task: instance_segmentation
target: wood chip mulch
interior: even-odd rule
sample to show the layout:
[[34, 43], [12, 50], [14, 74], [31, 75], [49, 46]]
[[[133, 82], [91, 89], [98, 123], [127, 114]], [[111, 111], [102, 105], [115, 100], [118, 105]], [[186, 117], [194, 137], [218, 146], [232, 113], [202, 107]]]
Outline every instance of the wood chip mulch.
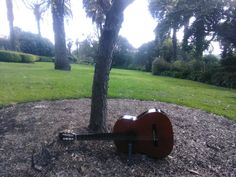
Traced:
[[66, 129], [71, 130], [77, 133], [86, 133], [90, 114], [90, 99], [78, 99], [78, 100], [44, 101], [31, 103], [17, 104], [0, 109], [0, 177], [20, 177], [35, 176], [50, 177], [55, 176], [62, 177], [85, 176], [90, 177], [109, 176], [119, 176], [123, 177], [130, 176], [144, 177], [153, 176], [223, 176], [236, 177], [236, 122], [222, 117], [199, 110], [165, 103], [157, 102], [120, 99], [112, 99], [108, 100], [108, 118], [107, 123], [110, 132], [116, 120], [121, 116], [126, 114], [131, 115], [138, 115], [147, 109], [155, 107], [160, 109], [167, 113], [172, 123], [174, 134], [174, 148], [171, 154], [164, 159], [160, 160], [151, 158], [141, 154], [136, 154], [132, 156], [132, 163], [127, 163], [127, 155], [118, 153], [112, 141], [83, 141], [65, 144], [58, 141], [57, 137], [59, 132]]

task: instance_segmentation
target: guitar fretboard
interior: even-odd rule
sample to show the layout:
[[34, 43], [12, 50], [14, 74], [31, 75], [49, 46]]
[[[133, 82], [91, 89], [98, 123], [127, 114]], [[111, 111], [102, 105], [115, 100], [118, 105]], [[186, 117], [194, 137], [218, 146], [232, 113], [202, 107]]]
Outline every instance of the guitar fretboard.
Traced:
[[62, 140], [66, 141], [83, 140], [114, 140], [135, 141], [136, 139], [136, 138], [135, 134], [129, 133], [131, 134], [123, 133], [105, 133], [87, 134], [78, 134], [65, 132], [61, 132], [60, 134], [59, 132], [59, 138]]

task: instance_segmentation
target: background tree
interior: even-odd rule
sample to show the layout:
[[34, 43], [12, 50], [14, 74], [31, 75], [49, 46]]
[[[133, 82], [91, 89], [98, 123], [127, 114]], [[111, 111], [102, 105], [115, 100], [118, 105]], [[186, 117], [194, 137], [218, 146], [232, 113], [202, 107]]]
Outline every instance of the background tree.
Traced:
[[38, 33], [41, 37], [41, 32], [40, 21], [42, 18], [43, 13], [49, 8], [50, 2], [49, 0], [23, 0], [23, 1], [25, 5], [28, 9], [33, 10], [33, 11], [37, 25]]
[[222, 55], [223, 58], [228, 56], [232, 56], [236, 51], [235, 52], [236, 46], [236, 32], [235, 34], [236, 28], [236, 2], [234, 1], [230, 1], [228, 4], [227, 9], [225, 12], [226, 19], [225, 20], [223, 23], [218, 24], [217, 29], [216, 27], [217, 38], [220, 42], [221, 46], [223, 50]]
[[124, 68], [128, 68], [132, 61], [133, 61], [134, 55], [134, 50], [133, 46], [129, 43], [127, 39], [121, 36], [118, 36], [117, 44], [116, 44], [113, 55], [112, 60], [112, 67]]
[[28, 32], [25, 32], [20, 29], [15, 29], [15, 33], [17, 37], [18, 44], [18, 48], [21, 52], [33, 54], [41, 56], [50, 56], [50, 57], [54, 56], [54, 46], [50, 40], [42, 37], [37, 34], [32, 33]]
[[217, 36], [216, 30], [217, 26], [223, 21], [225, 20], [225, 10], [227, 9], [228, 3], [228, 2], [232, 0], [211, 0], [207, 1], [201, 0], [200, 1], [196, 1], [190, 2], [189, 6], [190, 6], [193, 13], [194, 20], [191, 25], [189, 29], [189, 38], [194, 45], [195, 51], [195, 55], [196, 59], [202, 59], [203, 53], [204, 50], [208, 49], [209, 46], [212, 41], [216, 39], [216, 34]]
[[90, 64], [94, 64], [94, 61], [95, 59], [98, 46], [97, 41], [89, 40], [91, 39], [85, 39], [85, 40], [81, 42], [77, 41], [78, 43], [77, 42], [78, 46], [78, 49], [75, 49], [77, 50], [72, 53], [77, 56], [78, 56], [77, 59], [79, 63]]
[[150, 11], [153, 17], [158, 19], [159, 22], [156, 28], [156, 41], [161, 45], [162, 41], [163, 43], [165, 39], [169, 38], [171, 33], [170, 34], [172, 28], [172, 48], [173, 46], [172, 58], [175, 58], [176, 60], [177, 54], [177, 39], [176, 34], [179, 28], [180, 19], [179, 6], [178, 0], [172, 0], [168, 1], [160, 0], [151, 0], [149, 6]]
[[12, 0], [6, 0], [7, 14], [9, 24], [10, 36], [10, 49], [12, 50], [16, 50], [16, 41], [14, 31], [14, 23], [13, 25], [14, 21], [13, 6]]
[[103, 26], [105, 22], [106, 15], [110, 8], [112, 3], [112, 0], [83, 0], [83, 5], [86, 12], [87, 16], [91, 18], [93, 23], [96, 23], [98, 35], [99, 38], [102, 32]]
[[76, 48], [76, 56], [78, 60], [79, 54], [79, 40], [77, 38], [75, 42]]
[[123, 21], [123, 10], [134, 0], [113, 0], [112, 5], [106, 15], [106, 20], [102, 32], [99, 43], [98, 51], [95, 62], [96, 63], [95, 68], [93, 83], [92, 91], [91, 110], [91, 114], [90, 119], [89, 128], [94, 131], [103, 132], [107, 131], [106, 125], [107, 111], [107, 99], [108, 85], [109, 75], [111, 67], [113, 50], [114, 50], [120, 28]]
[[[235, 39], [236, 21], [235, 23], [236, 15], [236, 2], [233, 0], [176, 0], [150, 0], [149, 9], [153, 17], [159, 21], [155, 31], [156, 35], [157, 55], [156, 53], [157, 58], [154, 60], [152, 70], [153, 74], [157, 74], [170, 76], [215, 84], [217, 85], [234, 87], [235, 83], [235, 72], [228, 72], [229, 68], [235, 68]], [[210, 45], [211, 47], [211, 42], [216, 40], [220, 41], [223, 50], [222, 57], [225, 62], [221, 62], [215, 57], [203, 56], [205, 50], [209, 50]], [[176, 40], [176, 32], [183, 27], [184, 29], [184, 35], [182, 44]]]
[[69, 2], [68, 0], [51, 0], [51, 5], [53, 21], [53, 25], [55, 44], [55, 69], [64, 70], [71, 70], [70, 63], [69, 65], [69, 60], [67, 55], [66, 42], [65, 38], [64, 21], [64, 17], [68, 11], [66, 10], [68, 6]]
[[68, 54], [71, 55], [72, 55], [72, 53], [71, 49], [73, 45], [73, 41], [70, 39], [68, 39], [67, 44]]
[[141, 69], [146, 71], [151, 72], [152, 64], [153, 61], [156, 56], [158, 51], [157, 50], [157, 46], [155, 41], [153, 41], [143, 44], [141, 47], [140, 46], [136, 55], [136, 60], [137, 66], [138, 64], [141, 68]]
[[[184, 26], [183, 50], [188, 50], [188, 42], [194, 44], [195, 51], [195, 55], [196, 59], [201, 59], [204, 51], [209, 47], [210, 42], [214, 40], [216, 36], [215, 30], [217, 26], [224, 18], [224, 12], [226, 8], [227, 4], [226, 2], [231, 0], [207, 0], [209, 1], [201, 0], [196, 1], [194, 0], [173, 0], [169, 1], [159, 0], [151, 0], [149, 8], [153, 16], [159, 20], [159, 23], [157, 27], [157, 32], [162, 31], [170, 31], [171, 28], [172, 30], [173, 55], [175, 59], [177, 54], [176, 32], [180, 27]], [[193, 21], [189, 27], [189, 22], [192, 17]], [[157, 37], [162, 35], [157, 34]]]

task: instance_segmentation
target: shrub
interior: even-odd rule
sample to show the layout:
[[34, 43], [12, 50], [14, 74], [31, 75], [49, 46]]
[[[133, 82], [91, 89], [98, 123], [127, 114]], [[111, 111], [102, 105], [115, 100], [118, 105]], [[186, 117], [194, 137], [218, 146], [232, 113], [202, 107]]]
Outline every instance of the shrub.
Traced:
[[129, 64], [127, 68], [127, 69], [132, 70], [146, 71], [145, 70], [145, 66], [144, 66], [137, 64], [131, 63], [133, 64]]
[[185, 68], [186, 64], [182, 61], [180, 60], [175, 61], [172, 65], [172, 71], [181, 71], [185, 70]]
[[206, 64], [206, 65], [210, 64], [211, 65], [215, 65], [219, 63], [219, 57], [218, 59], [215, 55], [209, 54], [207, 56], [206, 54], [203, 58], [203, 60]]
[[236, 57], [234, 56], [230, 56], [232, 57], [228, 57], [221, 60], [221, 64], [225, 72], [236, 72]]
[[156, 58], [153, 63], [152, 68], [152, 73], [155, 75], [160, 75], [174, 77], [183, 79], [187, 79], [205, 83], [212, 84], [219, 86], [234, 88], [236, 88], [236, 57], [230, 57], [226, 58], [221, 61], [221, 67], [219, 60], [215, 57], [211, 55], [207, 55], [202, 61], [192, 60], [186, 63], [184, 61], [178, 60], [173, 63], [172, 64], [165, 61], [164, 59], [160, 58]]
[[153, 61], [152, 66], [152, 73], [155, 75], [161, 74], [163, 72], [172, 70], [171, 69], [171, 64], [166, 61], [162, 58], [157, 58]]
[[17, 33], [17, 37], [19, 44], [19, 49], [21, 52], [33, 54], [41, 56], [54, 56], [54, 45], [47, 39], [40, 36], [36, 34], [35, 34], [28, 32], [20, 31]]
[[69, 55], [68, 58], [69, 62], [72, 63], [76, 63], [77, 61], [77, 60], [76, 56], [72, 55]]
[[37, 61], [42, 62], [54, 62], [55, 60], [55, 58], [51, 57], [43, 56], [39, 56], [39, 60]]
[[29, 54], [22, 53], [18, 52], [10, 51], [0, 50], [0, 61], [7, 62], [19, 62], [28, 63], [32, 63], [38, 60], [39, 58], [38, 56]]
[[20, 53], [21, 59], [22, 59], [21, 62], [26, 63], [32, 63], [40, 59], [39, 58], [39, 57], [35, 55], [28, 54], [24, 54]]
[[0, 38], [0, 50], [6, 50], [10, 48], [9, 40], [5, 38]]
[[211, 84], [212, 76], [214, 73], [215, 72], [207, 71], [206, 72], [202, 72], [200, 76], [199, 81], [202, 82], [206, 83]]
[[22, 60], [22, 59], [19, 53], [10, 51], [6, 51], [0, 50], [0, 61], [5, 62], [21, 62]]
[[191, 72], [194, 71], [198, 72], [202, 70], [203, 68], [203, 62], [198, 60], [192, 59], [194, 60], [190, 60], [188, 63], [187, 62], [188, 68]]
[[212, 84], [219, 86], [234, 88], [236, 88], [236, 73], [234, 72], [235, 73], [225, 72], [219, 72], [215, 73], [212, 77]]

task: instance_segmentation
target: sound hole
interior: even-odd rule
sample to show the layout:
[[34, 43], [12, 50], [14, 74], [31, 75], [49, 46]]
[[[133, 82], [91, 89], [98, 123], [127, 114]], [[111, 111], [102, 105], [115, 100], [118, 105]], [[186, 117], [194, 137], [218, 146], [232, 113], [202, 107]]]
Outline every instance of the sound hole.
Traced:
[[158, 142], [157, 133], [156, 124], [153, 124], [152, 127], [152, 136], [153, 144], [154, 146], [158, 146]]

